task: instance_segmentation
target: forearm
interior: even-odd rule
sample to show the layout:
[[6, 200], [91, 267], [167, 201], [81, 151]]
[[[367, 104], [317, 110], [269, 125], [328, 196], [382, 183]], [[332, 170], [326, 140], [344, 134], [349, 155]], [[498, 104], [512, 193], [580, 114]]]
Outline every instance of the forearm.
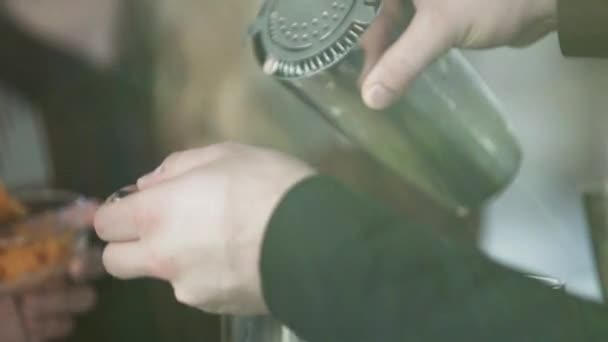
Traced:
[[295, 187], [277, 210], [269, 226], [262, 257], [263, 287], [267, 302], [273, 314], [304, 338], [313, 341], [444, 341], [449, 338], [460, 341], [594, 341], [587, 336], [591, 330], [599, 340], [608, 340], [608, 331], [598, 331], [595, 325], [600, 319], [608, 322], [608, 314], [590, 304], [579, 302], [506, 268], [493, 263], [478, 252], [457, 244], [411, 222], [404, 221], [367, 199], [357, 196], [327, 178], [313, 178]]
[[568, 56], [579, 57], [608, 57], [608, 1], [604, 0], [558, 0], [559, 26], [560, 45], [564, 54]]

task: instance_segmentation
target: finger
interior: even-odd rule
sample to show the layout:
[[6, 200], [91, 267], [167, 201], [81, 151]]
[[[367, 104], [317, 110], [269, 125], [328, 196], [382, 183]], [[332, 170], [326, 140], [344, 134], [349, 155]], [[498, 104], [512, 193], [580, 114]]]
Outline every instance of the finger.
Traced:
[[140, 178], [137, 183], [139, 189], [145, 189], [167, 180], [183, 174], [197, 167], [216, 161], [232, 151], [239, 149], [239, 145], [232, 143], [221, 143], [202, 148], [173, 153], [163, 161], [163, 163], [153, 172]]
[[85, 200], [80, 200], [61, 211], [59, 217], [60, 221], [70, 227], [77, 229], [85, 229], [90, 228], [93, 224], [95, 214], [99, 207], [99, 203], [94, 200]]
[[96, 294], [92, 288], [84, 286], [82, 287], [74, 287], [56, 291], [40, 292], [33, 294], [29, 294], [23, 297], [23, 312], [29, 318], [35, 320], [43, 318], [50, 318], [58, 316], [75, 314], [87, 312], [95, 305], [97, 298]]
[[100, 239], [109, 242], [118, 242], [135, 241], [139, 239], [139, 233], [137, 227], [137, 221], [134, 217], [133, 206], [126, 204], [126, 200], [105, 205], [100, 208], [96, 214], [94, 220], [94, 225], [96, 233]]
[[35, 322], [32, 322], [30, 326], [30, 338], [36, 341], [45, 341], [59, 339], [67, 337], [71, 334], [74, 328], [74, 323], [72, 319], [68, 317], [64, 317], [60, 318], [56, 318], [40, 320]]
[[448, 50], [453, 45], [454, 34], [447, 23], [439, 16], [431, 11], [419, 11], [414, 17], [406, 31], [398, 40], [381, 58], [365, 80], [362, 89], [362, 95], [365, 102], [370, 108], [378, 110], [384, 109], [393, 103], [399, 95], [403, 93], [416, 77], [440, 55]]
[[360, 87], [369, 73], [377, 63], [390, 45], [392, 31], [398, 19], [399, 15], [402, 11], [401, 4], [398, 0], [385, 3], [377, 17], [362, 37], [360, 44], [363, 49], [365, 63], [360, 76], [359, 83]]
[[135, 241], [140, 238], [140, 233], [144, 230], [151, 229], [157, 225], [161, 216], [157, 208], [162, 207], [165, 199], [161, 196], [156, 196], [152, 189], [147, 191], [141, 191], [124, 198], [118, 202], [108, 203], [100, 207], [95, 216], [94, 221], [95, 230], [100, 239], [109, 242], [120, 242]]
[[103, 275], [104, 271], [102, 260], [102, 256], [103, 252], [101, 248], [92, 248], [92, 249], [78, 255], [70, 262], [69, 269], [69, 273], [72, 279], [77, 282], [82, 282], [95, 279]]
[[113, 276], [120, 279], [130, 279], [147, 276], [147, 266], [149, 263], [147, 249], [139, 242], [132, 242], [128, 243], [112, 243], [107, 246], [103, 253], [103, 264], [107, 272]]

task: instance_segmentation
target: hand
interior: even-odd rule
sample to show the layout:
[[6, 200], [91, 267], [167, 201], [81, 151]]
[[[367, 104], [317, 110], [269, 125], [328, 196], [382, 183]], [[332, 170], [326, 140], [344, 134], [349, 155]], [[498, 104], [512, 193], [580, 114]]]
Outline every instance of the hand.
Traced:
[[488, 48], [506, 45], [522, 46], [533, 42], [556, 29], [557, 19], [557, 0], [413, 0], [416, 13], [409, 26], [396, 43], [389, 48], [389, 32], [403, 12], [403, 0], [385, 0], [383, 9], [379, 17], [363, 38], [363, 45], [367, 51], [367, 59], [362, 86], [362, 96], [367, 105], [374, 109], [382, 109], [390, 105], [426, 67], [452, 47], [471, 48]]
[[214, 313], [247, 314], [262, 314], [268, 312], [261, 293], [259, 262], [263, 237], [270, 216], [284, 194], [296, 183], [313, 173], [308, 166], [283, 154], [264, 149], [232, 144], [222, 144], [172, 155], [152, 174], [141, 179], [138, 183], [140, 191], [117, 202], [103, 206], [95, 217], [95, 227], [99, 236], [109, 242], [102, 258], [108, 273], [123, 279], [148, 276], [167, 280], [172, 284], [176, 297], [180, 302]]
[[[21, 296], [20, 306], [13, 298], [8, 296], [0, 298], [0, 341], [5, 342], [41, 341], [53, 340], [68, 337], [73, 329], [75, 316], [88, 311], [93, 307], [96, 301], [96, 294], [90, 286], [84, 285], [84, 282], [97, 277], [102, 273], [100, 250], [93, 250], [74, 258], [71, 264], [68, 277], [60, 277], [47, 281], [43, 287], [28, 291]], [[19, 316], [23, 316], [23, 322]]]

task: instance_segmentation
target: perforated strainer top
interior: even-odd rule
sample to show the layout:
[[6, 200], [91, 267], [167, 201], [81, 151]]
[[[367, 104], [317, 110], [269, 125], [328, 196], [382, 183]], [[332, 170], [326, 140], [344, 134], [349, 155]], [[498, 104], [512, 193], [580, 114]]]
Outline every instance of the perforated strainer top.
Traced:
[[280, 78], [295, 78], [304, 77], [325, 69], [336, 63], [352, 49], [356, 46], [361, 36], [377, 15], [381, 0], [267, 0], [261, 10], [252, 32], [255, 38], [256, 50], [266, 72]]

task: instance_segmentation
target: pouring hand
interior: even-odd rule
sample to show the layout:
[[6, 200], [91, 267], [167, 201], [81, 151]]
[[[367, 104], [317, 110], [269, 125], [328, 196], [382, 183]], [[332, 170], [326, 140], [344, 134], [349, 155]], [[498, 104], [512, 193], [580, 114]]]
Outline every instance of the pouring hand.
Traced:
[[452, 47], [473, 48], [488, 48], [506, 45], [520, 46], [530, 44], [556, 29], [557, 21], [557, 0], [413, 0], [416, 13], [407, 29], [393, 45], [388, 47], [388, 32], [403, 10], [401, 0], [386, 0], [380, 16], [363, 39], [363, 46], [368, 48], [366, 74], [362, 83], [362, 96], [367, 105], [374, 109], [382, 109], [390, 105], [426, 67]]

